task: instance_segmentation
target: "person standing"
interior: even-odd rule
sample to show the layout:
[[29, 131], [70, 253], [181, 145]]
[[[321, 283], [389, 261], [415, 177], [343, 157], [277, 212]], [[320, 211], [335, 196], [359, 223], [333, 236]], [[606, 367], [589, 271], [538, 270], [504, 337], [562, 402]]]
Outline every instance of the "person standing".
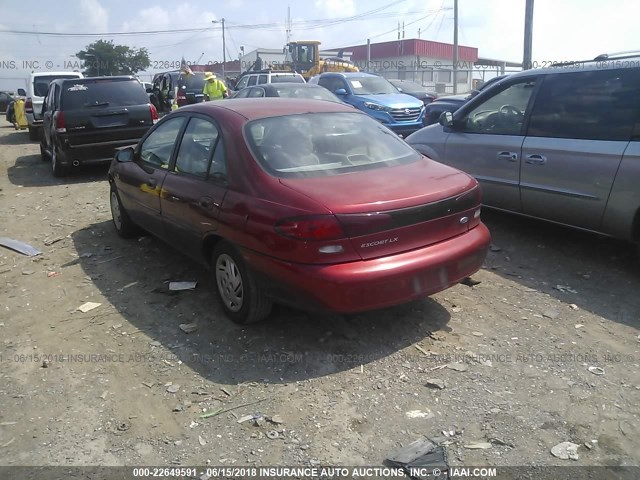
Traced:
[[222, 81], [219, 80], [213, 72], [206, 72], [204, 77], [205, 83], [203, 89], [203, 93], [205, 97], [205, 101], [210, 101], [221, 100], [229, 94], [227, 88]]

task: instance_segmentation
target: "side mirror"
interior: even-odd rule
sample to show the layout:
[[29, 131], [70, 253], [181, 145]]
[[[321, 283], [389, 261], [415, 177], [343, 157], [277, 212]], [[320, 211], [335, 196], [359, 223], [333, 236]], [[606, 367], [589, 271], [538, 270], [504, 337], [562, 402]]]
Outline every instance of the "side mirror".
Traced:
[[446, 127], [450, 127], [453, 126], [453, 113], [449, 111], [445, 111], [440, 115], [439, 120], [439, 124]]
[[153, 93], [153, 89], [151, 88], [147, 88], [146, 91], [146, 93], [150, 93], [149, 94]]
[[21, 88], [20, 87], [17, 91], [19, 96], [25, 96], [26, 98], [26, 93], [25, 89]]
[[337, 95], [339, 95], [343, 96], [347, 95], [347, 93], [346, 89], [342, 88], [340, 88], [333, 92]]
[[134, 151], [133, 147], [127, 147], [118, 151], [115, 156], [116, 161], [121, 162], [119, 163], [132, 162], [134, 159]]

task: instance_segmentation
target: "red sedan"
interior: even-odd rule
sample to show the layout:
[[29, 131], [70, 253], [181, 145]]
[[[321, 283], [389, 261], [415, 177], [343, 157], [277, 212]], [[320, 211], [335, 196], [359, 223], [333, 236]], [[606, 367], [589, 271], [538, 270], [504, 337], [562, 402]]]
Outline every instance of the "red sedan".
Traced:
[[353, 313], [399, 304], [444, 290], [477, 271], [482, 266], [490, 240], [489, 232], [480, 220], [480, 193], [478, 183], [469, 175], [424, 157], [379, 123], [347, 105], [317, 100], [268, 98], [227, 100], [184, 107], [161, 119], [134, 148], [120, 150], [109, 169], [111, 211], [116, 230], [123, 238], [133, 235], [139, 226], [211, 268], [220, 300], [229, 318], [242, 324], [266, 318], [274, 301], [309, 309]]

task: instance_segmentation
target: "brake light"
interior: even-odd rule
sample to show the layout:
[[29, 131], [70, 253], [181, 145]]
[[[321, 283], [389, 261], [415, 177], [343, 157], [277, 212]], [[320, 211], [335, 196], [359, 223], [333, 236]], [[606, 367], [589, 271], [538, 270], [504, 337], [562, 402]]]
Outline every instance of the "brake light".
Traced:
[[277, 223], [275, 227], [276, 232], [284, 236], [300, 240], [322, 241], [339, 239], [345, 237], [343, 229], [337, 219], [332, 215], [319, 215], [315, 216], [293, 217], [284, 219]]
[[33, 113], [33, 105], [32, 98], [28, 96], [25, 102], [25, 113]]
[[158, 122], [159, 118], [158, 113], [156, 108], [153, 104], [149, 104], [150, 112], [153, 125], [154, 124]]
[[179, 92], [177, 96], [177, 97], [178, 100], [182, 100], [186, 101], [187, 97], [185, 92]]
[[64, 114], [62, 111], [58, 111], [56, 115], [56, 127], [55, 129], [57, 133], [65, 133], [66, 131], [64, 118]]

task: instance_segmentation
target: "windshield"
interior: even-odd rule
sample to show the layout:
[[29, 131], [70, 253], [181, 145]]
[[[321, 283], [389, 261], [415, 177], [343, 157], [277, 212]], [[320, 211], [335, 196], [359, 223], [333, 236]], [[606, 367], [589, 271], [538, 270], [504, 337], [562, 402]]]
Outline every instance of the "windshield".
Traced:
[[249, 145], [260, 164], [272, 174], [278, 177], [306, 177], [329, 176], [367, 169], [388, 167], [415, 161], [421, 156], [392, 132], [368, 116], [358, 113], [334, 113], [310, 113], [260, 119], [248, 123], [245, 128]]
[[302, 98], [325, 100], [337, 102], [342, 102], [336, 96], [323, 87], [313, 87], [291, 84], [293, 85], [274, 87], [279, 97]]
[[204, 72], [198, 72], [191, 75], [181, 75], [178, 81], [178, 85], [181, 87], [184, 85], [188, 89], [192, 90], [193, 89], [202, 90], [204, 86]]
[[134, 80], [117, 81], [108, 79], [101, 80], [85, 81], [80, 81], [76, 84], [69, 82], [65, 82], [63, 86], [62, 97], [62, 107], [67, 110], [80, 109], [92, 106], [120, 106], [143, 105], [149, 103], [149, 98], [145, 90], [139, 82]]
[[42, 97], [46, 96], [49, 84], [54, 80], [59, 79], [67, 79], [80, 78], [76, 75], [70, 75], [62, 76], [59, 75], [55, 76], [41, 76], [35, 77], [33, 81], [34, 95], [37, 96]]
[[364, 95], [387, 94], [399, 94], [398, 90], [387, 80], [381, 77], [358, 77], [354, 78], [348, 78], [348, 81], [355, 95]]
[[408, 81], [399, 81], [395, 82], [392, 82], [395, 86], [401, 88], [403, 92], [422, 93], [426, 91], [426, 88], [417, 83]]

